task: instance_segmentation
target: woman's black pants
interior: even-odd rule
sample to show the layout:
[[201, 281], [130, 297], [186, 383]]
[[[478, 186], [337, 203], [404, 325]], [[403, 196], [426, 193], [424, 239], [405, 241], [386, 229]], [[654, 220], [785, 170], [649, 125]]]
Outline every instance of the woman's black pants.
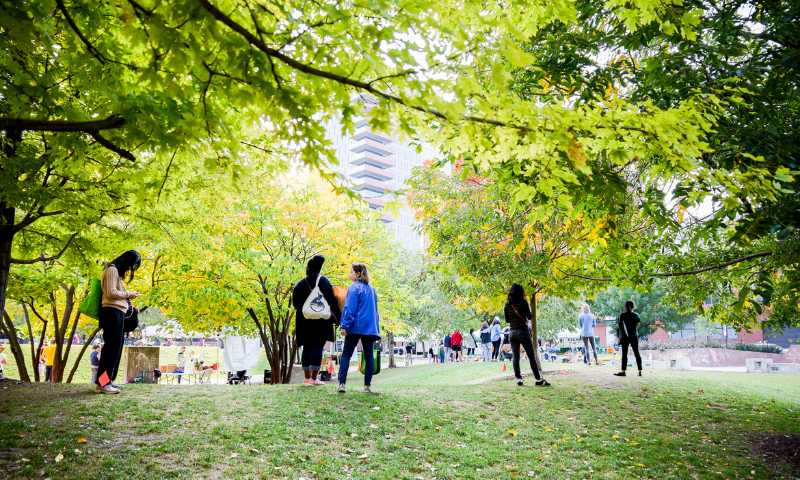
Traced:
[[107, 374], [108, 382], [112, 382], [116, 379], [123, 349], [123, 340], [124, 312], [118, 309], [110, 307], [101, 307], [99, 314], [99, 324], [102, 328], [104, 333], [104, 343], [101, 352], [97, 375], [97, 385], [103, 385], [101, 378], [105, 374]]
[[492, 341], [493, 346], [492, 359], [494, 360], [498, 358], [498, 356], [500, 349], [501, 340], [495, 340], [497, 341]]
[[526, 328], [520, 329], [511, 329], [509, 333], [509, 342], [511, 345], [513, 356], [512, 362], [516, 379], [522, 379], [520, 368], [520, 345], [527, 353], [531, 368], [536, 379], [540, 380], [541, 378], [537, 361], [537, 352], [534, 348], [530, 331]]
[[627, 363], [628, 347], [630, 346], [633, 350], [638, 370], [642, 370], [642, 362], [639, 351], [638, 346], [638, 337], [626, 337], [621, 340], [622, 356], [622, 361], [621, 370], [625, 371], [627, 367]]

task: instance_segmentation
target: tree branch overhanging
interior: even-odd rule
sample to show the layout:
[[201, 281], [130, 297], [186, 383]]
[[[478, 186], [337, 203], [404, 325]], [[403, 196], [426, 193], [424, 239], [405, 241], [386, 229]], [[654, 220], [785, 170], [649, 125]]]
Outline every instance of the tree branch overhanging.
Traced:
[[104, 119], [87, 121], [51, 120], [30, 119], [16, 118], [6, 118], [0, 117], [0, 130], [37, 131], [60, 132], [85, 132], [116, 129], [126, 124], [126, 120], [122, 117], [117, 115], [113, 115]]
[[30, 260], [22, 260], [11, 258], [10, 261], [11, 264], [19, 264], [28, 265], [40, 262], [46, 262], [56, 260], [60, 258], [64, 254], [67, 249], [79, 232], [76, 232], [70, 237], [64, 246], [58, 254], [51, 257], [45, 257], [43, 253], [39, 258]]

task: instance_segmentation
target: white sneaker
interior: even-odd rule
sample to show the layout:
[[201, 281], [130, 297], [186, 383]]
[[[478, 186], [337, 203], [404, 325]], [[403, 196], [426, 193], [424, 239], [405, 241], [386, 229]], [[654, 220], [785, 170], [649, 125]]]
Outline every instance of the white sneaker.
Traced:
[[119, 389], [115, 388], [110, 384], [107, 385], [103, 387], [98, 386], [97, 392], [99, 393], [108, 394], [116, 394], [121, 393]]
[[363, 392], [366, 393], [372, 393], [370, 386], [364, 386]]
[[345, 393], [346, 391], [346, 387], [344, 383], [340, 383], [338, 388], [338, 392], [341, 393]]
[[124, 385], [120, 385], [116, 384], [113, 382], [111, 382], [110, 385], [115, 388], [119, 390], [122, 390], [124, 387]]

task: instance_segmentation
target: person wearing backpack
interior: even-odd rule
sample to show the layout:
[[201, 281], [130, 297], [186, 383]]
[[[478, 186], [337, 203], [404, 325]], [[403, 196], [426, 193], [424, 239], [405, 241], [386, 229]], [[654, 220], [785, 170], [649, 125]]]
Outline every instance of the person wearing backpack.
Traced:
[[301, 363], [305, 378], [303, 382], [304, 386], [322, 386], [326, 384], [318, 378], [321, 367], [324, 347], [328, 341], [335, 342], [335, 334], [334, 325], [338, 324], [341, 314], [338, 302], [334, 294], [333, 286], [329, 280], [320, 273], [326, 258], [321, 254], [316, 254], [308, 261], [306, 269], [306, 277], [297, 282], [293, 290], [292, 303], [296, 311], [296, 336], [298, 345], [302, 346]]
[[128, 283], [133, 281], [135, 272], [141, 264], [141, 256], [136, 250], [129, 250], [110, 262], [103, 271], [101, 283], [102, 289], [101, 307], [99, 311], [99, 327], [103, 329], [103, 335], [104, 343], [101, 351], [97, 374], [97, 392], [107, 394], [118, 394], [123, 387], [115, 383], [123, 350], [125, 315], [129, 308], [129, 300], [136, 298], [141, 294], [127, 291], [122, 280], [128, 275]]
[[352, 283], [348, 289], [345, 303], [345, 307], [341, 317], [340, 332], [344, 339], [344, 343], [339, 374], [339, 383], [338, 392], [345, 393], [348, 368], [353, 353], [360, 340], [365, 361], [364, 392], [371, 393], [370, 387], [375, 368], [373, 343], [380, 339], [380, 322], [377, 305], [377, 293], [371, 284], [365, 263], [357, 262], [352, 264], [349, 275]]
[[482, 361], [490, 361], [491, 351], [490, 345], [491, 343], [491, 335], [489, 325], [485, 320], [481, 326], [480, 335], [482, 350]]
[[620, 316], [618, 320], [618, 336], [620, 340], [622, 352], [622, 356], [621, 371], [613, 375], [626, 377], [627, 359], [629, 345], [633, 350], [638, 370], [638, 375], [642, 377], [642, 362], [638, 347], [638, 335], [637, 331], [640, 323], [640, 317], [634, 310], [636, 305], [632, 299], [625, 302], [625, 311]]

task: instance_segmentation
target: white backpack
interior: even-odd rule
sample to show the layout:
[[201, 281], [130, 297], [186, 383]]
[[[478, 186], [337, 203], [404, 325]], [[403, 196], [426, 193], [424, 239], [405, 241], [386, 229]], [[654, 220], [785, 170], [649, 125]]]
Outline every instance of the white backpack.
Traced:
[[307, 319], [329, 319], [331, 316], [331, 310], [329, 305], [320, 291], [319, 286], [319, 282], [321, 275], [318, 275], [315, 287], [312, 290], [304, 304], [302, 310], [303, 316]]

